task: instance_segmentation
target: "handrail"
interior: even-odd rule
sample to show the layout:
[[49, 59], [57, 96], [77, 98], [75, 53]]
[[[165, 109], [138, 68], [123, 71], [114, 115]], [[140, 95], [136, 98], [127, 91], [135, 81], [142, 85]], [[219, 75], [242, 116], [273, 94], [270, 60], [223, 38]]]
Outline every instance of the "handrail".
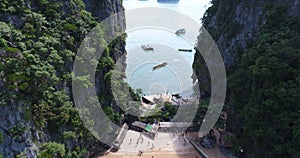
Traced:
[[210, 158], [196, 145], [197, 144], [190, 139], [190, 138], [186, 137], [187, 139], [198, 152], [203, 158]]

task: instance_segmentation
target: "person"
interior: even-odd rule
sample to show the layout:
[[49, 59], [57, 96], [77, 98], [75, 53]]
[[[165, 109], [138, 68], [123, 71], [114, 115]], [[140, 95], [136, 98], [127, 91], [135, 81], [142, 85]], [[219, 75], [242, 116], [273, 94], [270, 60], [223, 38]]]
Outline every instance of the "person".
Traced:
[[155, 146], [154, 145], [153, 143], [151, 149], [154, 149]]
[[137, 155], [137, 156], [141, 156], [142, 155], [142, 151], [140, 149]]
[[142, 149], [140, 156], [143, 154], [143, 150]]
[[130, 138], [129, 143], [128, 145], [132, 143], [132, 138]]

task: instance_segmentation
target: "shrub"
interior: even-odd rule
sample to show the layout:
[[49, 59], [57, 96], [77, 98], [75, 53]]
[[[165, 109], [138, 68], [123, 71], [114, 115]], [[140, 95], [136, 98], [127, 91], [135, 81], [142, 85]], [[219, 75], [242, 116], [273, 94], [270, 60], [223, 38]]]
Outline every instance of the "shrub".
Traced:
[[64, 29], [68, 31], [74, 31], [78, 29], [77, 26], [76, 26], [72, 24], [68, 23], [64, 25]]
[[48, 143], [43, 143], [41, 147], [40, 153], [38, 154], [38, 158], [45, 158], [60, 157], [64, 157], [65, 153], [65, 146], [62, 144], [61, 144], [54, 142], [46, 142]]
[[[0, 144], [4, 143], [3, 142], [3, 135], [0, 131]], [[0, 157], [1, 158], [1, 154]]]
[[63, 135], [64, 139], [75, 139], [76, 137], [76, 133], [71, 131], [67, 131], [63, 132]]
[[11, 53], [17, 53], [21, 52], [18, 48], [8, 47], [6, 48], [6, 52]]

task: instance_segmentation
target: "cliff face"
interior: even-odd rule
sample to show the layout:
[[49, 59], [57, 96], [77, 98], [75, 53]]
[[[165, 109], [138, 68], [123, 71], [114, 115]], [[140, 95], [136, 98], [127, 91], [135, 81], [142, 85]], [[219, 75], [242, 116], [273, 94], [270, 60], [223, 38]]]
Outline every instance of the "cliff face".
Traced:
[[[244, 50], [252, 46], [256, 41], [261, 29], [264, 25], [269, 14], [268, 9], [271, 5], [280, 4], [284, 5], [289, 8], [288, 14], [292, 16], [300, 16], [299, 1], [297, 0], [287, 0], [267, 1], [247, 0], [245, 1], [229, 0], [224, 1], [216, 0], [212, 2], [212, 6], [207, 10], [202, 19], [203, 26], [210, 34], [215, 41], [221, 54], [223, 58], [227, 73], [229, 76], [235, 70], [235, 66], [239, 63], [241, 55], [242, 55]], [[206, 97], [210, 95], [210, 79], [208, 71], [206, 65], [198, 51], [195, 55], [194, 70], [196, 75], [199, 82], [200, 89], [202, 96]]]
[[[260, 26], [262, 26], [265, 21], [264, 20], [263, 10], [264, 2], [262, 1], [249, 1], [241, 2], [233, 0], [228, 0], [226, 1], [213, 1], [213, 5], [207, 10], [202, 19], [203, 23], [203, 27], [210, 33], [213, 39], [214, 39], [223, 58], [227, 73], [230, 73], [232, 67], [238, 62], [238, 58], [242, 50], [246, 48], [256, 39]], [[201, 96], [204, 97], [209, 97], [211, 91], [210, 88], [210, 80], [209, 73], [204, 61], [201, 56], [201, 55], [198, 51], [195, 55], [194, 69], [197, 77], [200, 88]]]
[[[73, 157], [89, 155], [105, 150], [106, 146], [94, 138], [83, 126], [72, 104], [70, 88], [70, 81], [73, 59], [80, 44], [85, 35], [100, 21], [117, 12], [123, 11], [122, 3], [118, 0], [109, 0], [99, 1], [93, 0], [75, 1], [71, 0], [67, 1], [43, 1], [33, 0], [25, 1], [21, 0], [13, 1], [5, 1], [0, 2], [0, 85], [0, 157], [11, 158], [18, 156], [23, 157], [27, 156], [31, 158], [48, 156], [51, 157], [55, 155]], [[125, 16], [122, 14], [111, 20], [112, 29], [105, 32], [109, 34], [114, 34], [125, 30]], [[115, 60], [124, 53], [124, 43], [119, 42], [118, 47], [109, 53]], [[99, 80], [104, 79], [101, 75]]]
[[84, 1], [86, 5], [86, 9], [94, 15], [99, 21], [104, 20], [114, 14], [119, 13], [118, 15], [111, 19], [110, 23], [116, 27], [111, 27], [111, 31], [112, 33], [117, 32], [125, 31], [125, 15], [123, 14], [124, 10], [120, 0], [108, 0], [104, 1], [101, 3], [100, 4], [98, 0], [82, 0]]
[[[269, 0], [264, 1], [248, 0], [214, 0], [211, 7], [208, 9], [203, 18], [203, 25], [213, 37], [223, 57], [226, 66], [228, 86], [227, 95], [227, 99], [224, 110], [228, 111], [228, 116], [225, 130], [233, 132], [235, 136], [232, 140], [233, 145], [232, 150], [240, 157], [300, 157], [299, 149], [300, 115], [299, 99], [300, 85], [299, 79], [300, 73], [300, 39], [300, 5], [298, 0], [277, 0], [273, 1]], [[210, 95], [210, 79], [206, 64], [198, 51], [195, 56], [194, 67], [196, 79], [198, 79], [202, 98], [208, 98]], [[203, 42], [200, 37], [198, 42]]]
[[123, 5], [122, 7], [121, 1], [117, 0], [108, 0], [101, 2], [103, 3], [99, 3], [99, 1], [95, 0], [82, 0], [85, 2], [87, 10], [91, 12], [92, 14], [98, 18], [98, 20], [102, 20], [106, 18], [115, 13], [123, 12], [124, 10]]
[[252, 1], [238, 2], [234, 0], [229, 0], [227, 1], [214, 2], [216, 3], [211, 7], [203, 17], [203, 25], [211, 34], [215, 40], [218, 47], [223, 56], [226, 67], [230, 67], [232, 65], [236, 62], [236, 58], [238, 54], [238, 48], [244, 49], [253, 41], [254, 41], [258, 33], [259, 27], [263, 25], [265, 21], [263, 13], [264, 1]]

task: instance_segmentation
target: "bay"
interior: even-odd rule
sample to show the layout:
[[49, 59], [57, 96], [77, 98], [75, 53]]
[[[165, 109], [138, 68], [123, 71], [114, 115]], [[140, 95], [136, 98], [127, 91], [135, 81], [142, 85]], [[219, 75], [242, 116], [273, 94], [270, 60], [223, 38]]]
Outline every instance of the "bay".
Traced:
[[[192, 65], [194, 58], [194, 42], [187, 41], [185, 38], [172, 32], [157, 28], [143, 28], [126, 31], [128, 36], [126, 40], [126, 48], [127, 52], [126, 61], [127, 65], [126, 72], [126, 80], [132, 88], [136, 89], [140, 88], [145, 95], [153, 95], [159, 93], [178, 93], [184, 97], [188, 97], [193, 94], [193, 84], [191, 76], [193, 75]], [[156, 0], [123, 0], [123, 4], [126, 10], [147, 7], [154, 7], [170, 9], [178, 12], [187, 16], [200, 24], [200, 19], [209, 5], [209, 0], [184, 0], [176, 1], [159, 0], [164, 2], [159, 2]], [[154, 48], [154, 51], [145, 51], [140, 47], [145, 44], [148, 44]], [[166, 66], [153, 71], [152, 70], [153, 66], [163, 63], [164, 62], [168, 62]], [[192, 49], [192, 52], [181, 52], [177, 49]]]

